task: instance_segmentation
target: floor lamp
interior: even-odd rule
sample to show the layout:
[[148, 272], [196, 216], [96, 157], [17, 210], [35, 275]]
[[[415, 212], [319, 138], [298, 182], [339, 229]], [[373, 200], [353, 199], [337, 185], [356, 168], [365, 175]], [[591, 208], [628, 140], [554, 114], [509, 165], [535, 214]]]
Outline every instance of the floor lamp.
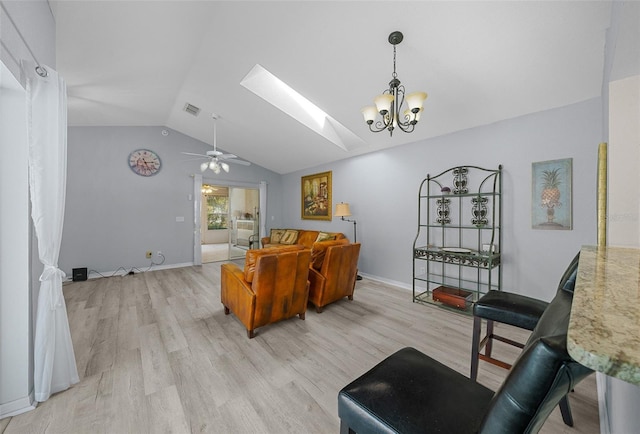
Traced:
[[[351, 222], [354, 224], [354, 243], [357, 242], [357, 223], [355, 219], [345, 219], [345, 217], [351, 216], [349, 205], [348, 203], [340, 202], [342, 203], [336, 204], [336, 208], [334, 216], [339, 217], [344, 221]], [[357, 274], [356, 279], [358, 280], [362, 280], [362, 276], [358, 275]]]

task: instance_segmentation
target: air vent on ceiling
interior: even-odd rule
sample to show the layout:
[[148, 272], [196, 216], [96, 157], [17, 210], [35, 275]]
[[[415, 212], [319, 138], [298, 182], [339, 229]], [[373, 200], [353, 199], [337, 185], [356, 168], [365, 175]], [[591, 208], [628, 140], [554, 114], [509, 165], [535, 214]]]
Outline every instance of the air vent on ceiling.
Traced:
[[194, 115], [192, 116], [196, 116], [199, 114], [200, 110], [200, 108], [193, 105], [189, 103], [186, 103], [184, 110], [188, 113]]

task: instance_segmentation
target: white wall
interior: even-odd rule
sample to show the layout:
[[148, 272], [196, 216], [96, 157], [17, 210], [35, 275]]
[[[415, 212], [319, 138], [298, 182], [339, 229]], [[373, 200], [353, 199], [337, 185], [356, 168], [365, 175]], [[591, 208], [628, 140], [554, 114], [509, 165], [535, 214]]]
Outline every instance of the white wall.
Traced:
[[[55, 23], [47, 0], [14, 1], [3, 1], [3, 4], [14, 22], [41, 64], [55, 67], [56, 63], [55, 38]], [[17, 80], [21, 80], [20, 63], [22, 59], [34, 60], [29, 51], [20, 38], [17, 32], [2, 9], [0, 9], [0, 38], [8, 50], [0, 49], [0, 59]]]
[[30, 394], [32, 381], [30, 352], [31, 336], [31, 321], [30, 312], [31, 300], [29, 274], [29, 215], [28, 174], [25, 169], [28, 163], [28, 149], [25, 145], [27, 140], [25, 91], [4, 65], [0, 62], [0, 152], [4, 157], [0, 161], [0, 241], [0, 323], [0, 418], [31, 406]]
[[[33, 60], [31, 55], [3, 10], [0, 8], [0, 39], [4, 45], [0, 52], [0, 134], [0, 231], [1, 246], [0, 251], [0, 418], [33, 409], [33, 359], [32, 312], [35, 313], [38, 286], [37, 279], [42, 268], [37, 258], [37, 250], [31, 239], [27, 180], [28, 173], [27, 164], [26, 113], [23, 86], [17, 83], [21, 78], [20, 63], [22, 59]], [[55, 24], [47, 0], [28, 1], [2, 1], [5, 7], [40, 63], [55, 67]]]
[[[164, 127], [70, 127], [68, 133], [68, 169], [65, 220], [59, 264], [60, 268], [70, 276], [72, 268], [83, 267], [103, 273], [109, 273], [123, 267], [128, 270], [134, 267], [143, 270], [149, 268], [150, 262], [144, 255], [147, 250], [164, 252], [166, 266], [193, 263], [194, 215], [192, 174], [200, 173], [199, 162], [180, 152], [204, 153], [211, 146]], [[217, 175], [207, 172], [204, 182], [219, 185], [239, 184], [245, 186], [253, 183], [256, 188], [262, 179], [269, 184], [269, 206], [280, 203], [280, 176], [256, 165], [248, 166], [232, 165], [230, 173]], [[136, 148], [147, 148], [158, 152], [162, 162], [162, 169], [157, 175], [150, 177], [137, 176], [128, 167], [128, 154]], [[273, 214], [280, 219], [280, 213], [275, 206]], [[170, 134], [166, 137], [160, 133], [165, 128]]]
[[[300, 176], [329, 170], [333, 172], [333, 206], [341, 201], [349, 202], [353, 216], [357, 221], [358, 241], [362, 243], [359, 265], [360, 272], [410, 288], [412, 280], [412, 247], [417, 228], [417, 198], [419, 185], [428, 173], [434, 175], [455, 165], [475, 165], [488, 168], [495, 168], [503, 164], [503, 289], [547, 300], [554, 296], [561, 273], [583, 244], [594, 244], [596, 237], [596, 193], [597, 147], [601, 137], [601, 100], [597, 98], [588, 101], [464, 131], [433, 139], [369, 154], [283, 176], [283, 189], [285, 226], [340, 231], [353, 238], [353, 225], [334, 218], [332, 222], [300, 220]], [[573, 158], [573, 231], [548, 231], [531, 229], [531, 163], [562, 158]]]
[[[607, 245], [640, 248], [640, 170], [640, 96], [640, 74], [610, 83], [609, 122], [608, 188]], [[637, 409], [640, 402], [640, 387], [602, 374], [598, 374], [598, 386], [600, 397], [601, 424], [603, 433], [615, 433], [638, 432], [640, 425], [640, 414]]]
[[640, 199], [640, 173], [638, 169], [640, 165], [640, 75], [616, 81], [610, 83], [610, 94], [609, 157], [609, 171], [608, 194], [609, 209], [608, 216], [608, 244], [617, 246], [640, 247]]

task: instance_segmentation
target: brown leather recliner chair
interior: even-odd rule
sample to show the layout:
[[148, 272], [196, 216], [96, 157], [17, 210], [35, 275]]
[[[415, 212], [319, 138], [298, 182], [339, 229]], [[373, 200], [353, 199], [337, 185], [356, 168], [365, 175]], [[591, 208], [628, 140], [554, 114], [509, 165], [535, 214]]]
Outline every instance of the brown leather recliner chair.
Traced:
[[309, 283], [308, 278], [311, 251], [303, 246], [292, 246], [284, 248], [264, 249], [247, 251], [244, 271], [232, 263], [226, 263], [221, 266], [221, 300], [226, 314], [233, 312], [245, 326], [250, 339], [254, 337], [254, 330], [259, 327], [298, 315], [304, 321], [308, 300]]
[[309, 274], [310, 287], [309, 296], [309, 301], [315, 305], [317, 313], [321, 313], [324, 306], [345, 297], [352, 301], [357, 274], [357, 269], [360, 247], [360, 243], [350, 243], [345, 239], [313, 244], [312, 262]]

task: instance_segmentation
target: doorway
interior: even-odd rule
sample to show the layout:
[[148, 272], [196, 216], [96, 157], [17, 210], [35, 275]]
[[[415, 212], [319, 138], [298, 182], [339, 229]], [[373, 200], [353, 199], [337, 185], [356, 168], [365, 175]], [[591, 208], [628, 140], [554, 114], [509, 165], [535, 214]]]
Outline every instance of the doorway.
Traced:
[[259, 225], [260, 193], [259, 189], [218, 185], [202, 182], [200, 215], [201, 227], [200, 235], [202, 263], [207, 263], [244, 258], [247, 250], [251, 248], [259, 248]]

